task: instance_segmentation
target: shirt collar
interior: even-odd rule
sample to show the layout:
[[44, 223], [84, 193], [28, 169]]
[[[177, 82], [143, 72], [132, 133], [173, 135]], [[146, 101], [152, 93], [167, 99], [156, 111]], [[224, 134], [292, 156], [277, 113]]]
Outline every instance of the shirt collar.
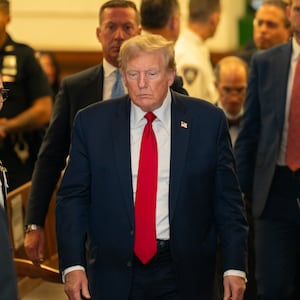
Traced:
[[109, 77], [117, 68], [112, 65], [104, 58], [103, 59], [103, 65], [104, 73], [104, 77]]
[[292, 60], [298, 60], [296, 59], [300, 58], [300, 46], [297, 42], [295, 38], [293, 36], [292, 41], [292, 47], [293, 49]]
[[[160, 121], [163, 125], [166, 128], [170, 128], [171, 103], [171, 94], [170, 89], [169, 89], [166, 97], [162, 105], [157, 109], [152, 112], [156, 115], [156, 119], [153, 121]], [[132, 102], [131, 103], [131, 127], [134, 128], [144, 125], [145, 119], [144, 120], [145, 113], [143, 110]]]

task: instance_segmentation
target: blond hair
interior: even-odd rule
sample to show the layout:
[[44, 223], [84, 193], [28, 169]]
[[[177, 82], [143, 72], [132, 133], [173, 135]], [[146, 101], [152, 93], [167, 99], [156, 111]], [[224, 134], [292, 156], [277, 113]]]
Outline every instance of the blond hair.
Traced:
[[131, 38], [123, 42], [119, 54], [119, 65], [122, 71], [125, 71], [127, 64], [127, 62], [136, 57], [140, 56], [141, 53], [161, 53], [165, 63], [165, 67], [172, 70], [176, 71], [175, 57], [174, 52], [174, 42], [166, 40], [166, 39], [159, 35], [153, 34], [146, 34], [144, 35], [138, 35]]

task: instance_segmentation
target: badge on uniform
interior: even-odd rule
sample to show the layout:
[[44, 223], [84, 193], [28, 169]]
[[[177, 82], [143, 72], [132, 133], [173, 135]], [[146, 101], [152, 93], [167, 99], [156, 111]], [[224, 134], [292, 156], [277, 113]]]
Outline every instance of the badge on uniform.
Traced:
[[17, 59], [15, 55], [5, 55], [3, 58], [2, 67], [2, 71], [0, 72], [4, 75], [11, 76], [16, 76], [17, 74]]
[[198, 70], [196, 68], [192, 67], [187, 67], [183, 69], [183, 75], [185, 80], [188, 84], [192, 84], [196, 78], [198, 74]]

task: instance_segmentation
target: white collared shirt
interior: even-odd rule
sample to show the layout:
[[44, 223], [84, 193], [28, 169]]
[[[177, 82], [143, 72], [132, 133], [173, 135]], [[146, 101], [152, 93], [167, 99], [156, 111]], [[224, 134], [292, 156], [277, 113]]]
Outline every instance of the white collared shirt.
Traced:
[[[169, 188], [170, 166], [171, 117], [171, 96], [170, 89], [161, 107], [152, 112], [156, 115], [156, 118], [152, 124], [157, 141], [158, 149], [158, 178], [157, 191], [156, 214], [156, 227], [157, 239], [166, 240], [170, 238], [169, 227], [169, 217], [168, 213], [169, 209]], [[144, 116], [146, 113], [133, 103], [132, 102], [131, 109], [130, 124], [131, 144], [132, 179], [134, 196], [134, 201], [135, 199], [137, 178], [140, 150], [141, 140], [144, 128], [147, 122]]]

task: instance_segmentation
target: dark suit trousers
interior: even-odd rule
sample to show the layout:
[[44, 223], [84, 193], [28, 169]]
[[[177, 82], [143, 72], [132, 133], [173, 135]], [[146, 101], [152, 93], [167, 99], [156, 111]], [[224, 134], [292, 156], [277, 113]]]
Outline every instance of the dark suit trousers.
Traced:
[[256, 276], [258, 289], [258, 293], [262, 300], [293, 300], [300, 299], [299, 293], [300, 285], [299, 277], [300, 271], [300, 177], [295, 176], [285, 167], [277, 167], [274, 177], [265, 209], [261, 217], [255, 220], [255, 239], [256, 261]]
[[130, 293], [129, 300], [177, 300], [177, 293], [175, 273], [174, 267], [170, 251], [169, 246], [163, 242], [161, 244], [158, 242], [157, 254], [146, 264], [142, 264], [135, 256], [133, 263], [133, 276], [132, 287]]

